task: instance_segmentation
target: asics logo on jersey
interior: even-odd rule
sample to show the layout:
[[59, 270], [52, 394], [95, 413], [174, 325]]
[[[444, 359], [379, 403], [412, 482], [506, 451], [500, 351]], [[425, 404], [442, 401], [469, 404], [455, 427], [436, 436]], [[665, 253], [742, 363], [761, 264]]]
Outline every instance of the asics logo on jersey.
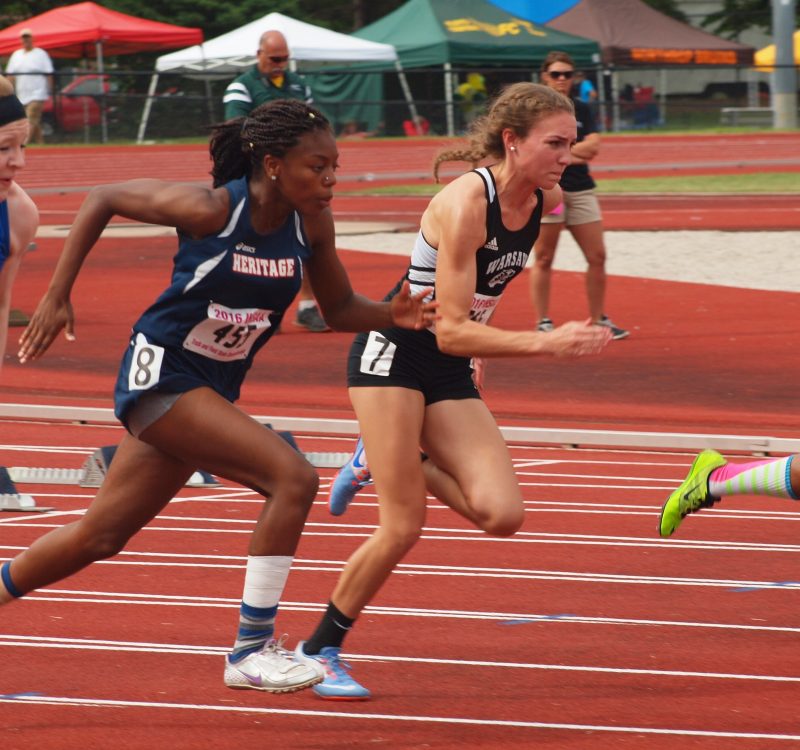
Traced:
[[491, 238], [483, 247], [490, 250], [497, 251], [499, 250], [497, 242], [496, 237]]
[[243, 251], [252, 254], [256, 254], [256, 249], [252, 246], [250, 246], [242, 242], [238, 242], [235, 247], [235, 250], [239, 251]]

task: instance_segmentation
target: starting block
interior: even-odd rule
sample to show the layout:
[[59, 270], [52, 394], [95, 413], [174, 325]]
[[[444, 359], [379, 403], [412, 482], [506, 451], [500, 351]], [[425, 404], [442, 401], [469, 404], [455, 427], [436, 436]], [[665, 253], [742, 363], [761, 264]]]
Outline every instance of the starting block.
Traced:
[[104, 480], [111, 462], [116, 451], [116, 446], [104, 446], [94, 451], [85, 461], [81, 469], [81, 475], [78, 482], [79, 486], [94, 488], [100, 487]]
[[[85, 461], [81, 470], [81, 477], [78, 482], [81, 487], [96, 488], [101, 486], [105, 478], [116, 451], [116, 446], [104, 446], [94, 451]], [[220, 482], [209, 473], [202, 471], [195, 471], [186, 483], [187, 487], [212, 487], [219, 486]]]
[[0, 466], [0, 511], [31, 512], [45, 512], [54, 510], [54, 508], [37, 506], [34, 498], [30, 495], [19, 493], [13, 481], [7, 468]]
[[350, 458], [352, 453], [334, 452], [310, 452], [302, 454], [310, 464], [316, 468], [333, 468], [340, 469]]
[[299, 453], [316, 468], [341, 468], [347, 461], [350, 457], [349, 453], [307, 452], [303, 452], [297, 444], [291, 432], [274, 430], [271, 424], [265, 422], [264, 426], [273, 431]]
[[[45, 512], [55, 509], [37, 506], [33, 497], [29, 495], [21, 495], [13, 482], [78, 485], [87, 488], [97, 488], [102, 485], [115, 454], [117, 447], [112, 445], [98, 448], [86, 458], [80, 469], [41, 468], [29, 467], [0, 467], [0, 510]], [[316, 468], [341, 468], [350, 457], [350, 453], [312, 452], [302, 452], [290, 431], [273, 431]], [[220, 481], [210, 473], [203, 471], [195, 471], [186, 483], [186, 487], [207, 488], [221, 486]], [[274, 429], [268, 424], [264, 424], [269, 429]]]

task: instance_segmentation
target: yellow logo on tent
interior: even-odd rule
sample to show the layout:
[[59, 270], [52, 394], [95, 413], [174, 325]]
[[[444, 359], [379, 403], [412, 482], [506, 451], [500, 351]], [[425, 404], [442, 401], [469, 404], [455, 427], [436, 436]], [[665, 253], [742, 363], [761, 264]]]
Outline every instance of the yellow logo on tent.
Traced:
[[511, 35], [516, 36], [524, 32], [532, 36], [543, 37], [547, 35], [544, 31], [538, 29], [530, 22], [517, 19], [511, 19], [507, 22], [496, 24], [486, 23], [473, 18], [460, 18], [443, 21], [447, 30], [454, 33], [475, 32], [482, 32], [494, 37], [501, 37]]

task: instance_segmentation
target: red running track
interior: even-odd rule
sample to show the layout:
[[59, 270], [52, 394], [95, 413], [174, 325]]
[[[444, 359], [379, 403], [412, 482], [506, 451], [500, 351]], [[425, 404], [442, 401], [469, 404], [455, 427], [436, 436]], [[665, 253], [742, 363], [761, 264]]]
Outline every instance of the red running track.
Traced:
[[[800, 743], [795, 706], [800, 667], [797, 655], [796, 511], [786, 502], [742, 498], [688, 520], [677, 539], [664, 542], [654, 536], [658, 507], [686, 471], [690, 455], [511, 447], [529, 512], [522, 533], [510, 540], [491, 540], [470, 530], [448, 511], [432, 506], [424, 538], [359, 623], [347, 645], [358, 674], [377, 694], [368, 705], [329, 705], [308, 693], [279, 697], [227, 690], [221, 685], [222, 657], [233, 636], [246, 540], [260, 502], [242, 489], [186, 490], [123, 554], [1, 611], [0, 748], [238, 748], [246, 744], [305, 748], [384, 745], [394, 748], [514, 747], [771, 748]], [[505, 360], [491, 364], [485, 399], [503, 424], [797, 435], [795, 342], [800, 318], [796, 295], [617, 277], [609, 294], [616, 315], [635, 324], [631, 339], [613, 344], [602, 357], [573, 363]], [[23, 367], [8, 361], [3, 371], [3, 401], [108, 406], [119, 355], [133, 319], [165, 284], [175, 240], [101, 240], [76, 288], [77, 343], [58, 342], [43, 361]], [[351, 417], [342, 376], [349, 334], [311, 336], [289, 326], [260, 356], [241, 402], [250, 413]], [[332, 524], [321, 495], [309, 521], [279, 623], [294, 639], [306, 636], [328, 596], [343, 560], [375, 523], [375, 498], [366, 493], [349, 518]], [[118, 443], [120, 428], [1, 421], [0, 465], [78, 468], [94, 447]], [[91, 499], [92, 491], [73, 486], [20, 484], [56, 515], [0, 514], [0, 559], [11, 556], [48, 528], [73, 519]], [[384, 293], [404, 269], [404, 258], [343, 252], [356, 288], [374, 297]], [[45, 287], [61, 242], [45, 238], [27, 259], [15, 292], [15, 307], [31, 308]], [[83, 191], [68, 192], [69, 169], [61, 196], [44, 185], [36, 195], [48, 223], [69, 222]], [[529, 325], [525, 279], [512, 286], [497, 323], [520, 328]], [[566, 318], [584, 298], [580, 274], [560, 273], [554, 313]], [[83, 154], [85, 171], [74, 178], [122, 177], [123, 164]], [[304, 450], [347, 451], [350, 439], [297, 436]], [[136, 169], [171, 171], [176, 160], [137, 150]], [[57, 150], [30, 150], [59, 170]], [[200, 179], [188, 168], [181, 179]]]
[[[666, 194], [638, 194], [600, 195], [604, 226], [609, 231], [719, 230], [724, 231], [749, 231], [765, 229], [776, 231], [797, 230], [800, 226], [800, 199], [795, 195], [726, 195], [720, 194], [684, 195]], [[362, 196], [340, 195], [334, 199], [333, 209], [336, 220], [399, 222], [415, 229], [430, 199], [422, 196]]]
[[[800, 304], [796, 294], [751, 290], [615, 276], [608, 292], [610, 310], [633, 331], [629, 339], [611, 344], [602, 356], [570, 362], [508, 358], [489, 364], [485, 398], [501, 421], [520, 420], [542, 424], [602, 425], [620, 430], [632, 426], [645, 430], [735, 432], [796, 435], [800, 426], [797, 410], [786, 407], [796, 401], [796, 347], [788, 344], [800, 336]], [[74, 291], [77, 342], [56, 341], [43, 359], [22, 367], [9, 355], [2, 371], [4, 401], [51, 403], [60, 399], [108, 407], [119, 360], [132, 323], [166, 284], [175, 247], [172, 237], [148, 239], [102, 239], [90, 257]], [[289, 310], [283, 331], [257, 358], [243, 391], [242, 402], [250, 412], [266, 414], [281, 410], [300, 415], [352, 416], [344, 383], [344, 365], [350, 334], [311, 335], [291, 325], [295, 311]], [[406, 270], [404, 257], [344, 251], [340, 252], [355, 289], [379, 299]], [[14, 306], [31, 311], [45, 289], [62, 243], [46, 238], [26, 259], [15, 289]], [[559, 321], [584, 315], [583, 274], [557, 271], [554, 277], [553, 313]], [[497, 314], [497, 325], [520, 330], [532, 325], [526, 275], [511, 285]], [[9, 351], [19, 330], [13, 328]]]
[[[706, 174], [737, 174], [743, 172], [800, 172], [800, 134], [762, 133], [756, 134], [685, 136], [615, 136], [604, 139], [603, 152], [593, 169], [597, 177]], [[194, 146], [124, 146], [29, 149], [28, 168], [20, 174], [20, 183], [30, 190], [39, 204], [78, 207], [81, 193], [93, 185], [137, 177], [154, 177], [183, 181], [207, 181], [210, 167], [206, 147]], [[605, 225], [609, 230], [710, 229], [736, 230], [757, 228], [785, 230], [800, 228], [800, 209], [796, 196], [676, 196], [626, 195], [602, 197]], [[340, 189], [365, 188], [376, 183], [429, 182], [432, 159], [446, 141], [437, 138], [385, 141], [341, 141]], [[333, 202], [335, 217], [345, 220], [382, 220], [415, 225], [428, 200], [424, 198], [381, 196], [368, 197], [340, 195]], [[50, 224], [50, 216], [45, 212], [43, 219]]]
[[[651, 173], [666, 174], [696, 173], [717, 174], [729, 170], [800, 171], [800, 134], [764, 132], [755, 134], [707, 135], [617, 135], [604, 137], [602, 151], [592, 169], [600, 175], [613, 172], [626, 176]], [[104, 146], [55, 148], [45, 147], [28, 149], [28, 167], [20, 175], [20, 183], [27, 189], [52, 191], [55, 187], [75, 188], [127, 178], [160, 176], [165, 179], [192, 181], [207, 181], [210, 167], [207, 148], [202, 145], [164, 145], [160, 146]], [[430, 179], [433, 159], [438, 150], [454, 142], [439, 138], [428, 139], [339, 141], [340, 161], [339, 179], [342, 183]]]
[[[678, 538], [666, 542], [654, 536], [658, 506], [684, 473], [689, 455], [511, 446], [528, 511], [524, 529], [512, 539], [491, 539], [470, 529], [448, 510], [432, 503], [424, 537], [358, 622], [346, 645], [357, 675], [376, 693], [369, 704], [326, 703], [307, 692], [281, 696], [229, 690], [222, 685], [223, 656], [234, 634], [247, 538], [261, 503], [255, 495], [240, 488], [188, 489], [132, 541], [125, 552], [2, 610], [0, 693], [0, 745], [6, 750], [46, 747], [61, 750], [239, 748], [244, 745], [309, 748], [383, 745], [394, 748], [526, 747], [593, 748], [772, 748], [800, 742], [795, 701], [800, 677], [797, 655], [797, 516], [786, 502], [737, 499], [687, 521]], [[311, 514], [278, 620], [293, 640], [308, 636], [348, 554], [375, 527], [375, 496], [366, 490], [344, 519], [330, 518], [323, 504], [331, 470], [321, 470], [323, 491]], [[120, 428], [20, 423], [0, 425], [14, 430], [12, 442], [0, 446], [1, 465], [77, 468], [94, 447], [119, 441]], [[27, 485], [19, 487], [59, 510], [54, 514], [1, 514], [0, 557], [10, 556], [47, 530], [77, 517], [94, 492], [72, 485]], [[296, 436], [302, 450], [348, 450], [353, 439]]]

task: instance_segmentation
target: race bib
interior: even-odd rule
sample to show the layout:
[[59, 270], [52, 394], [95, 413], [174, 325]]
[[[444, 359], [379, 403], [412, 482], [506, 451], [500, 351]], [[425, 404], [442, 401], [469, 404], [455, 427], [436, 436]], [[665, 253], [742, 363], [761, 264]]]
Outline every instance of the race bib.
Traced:
[[217, 361], [231, 361], [245, 359], [260, 334], [271, 326], [269, 315], [274, 311], [255, 308], [237, 309], [229, 308], [217, 303], [211, 302], [207, 311], [207, 318], [196, 325], [188, 334], [182, 345], [185, 349]]
[[489, 321], [500, 299], [500, 296], [489, 296], [476, 293], [473, 298], [469, 316], [470, 320], [474, 321], [481, 324], [487, 324]]
[[396, 345], [380, 333], [376, 331], [371, 331], [366, 345], [361, 357], [360, 368], [361, 373], [382, 376], [389, 376], [391, 367], [396, 350]]
[[147, 341], [143, 334], [137, 333], [135, 340], [132, 360], [128, 376], [128, 387], [130, 391], [150, 389], [159, 382], [164, 353], [164, 348], [151, 344]]

